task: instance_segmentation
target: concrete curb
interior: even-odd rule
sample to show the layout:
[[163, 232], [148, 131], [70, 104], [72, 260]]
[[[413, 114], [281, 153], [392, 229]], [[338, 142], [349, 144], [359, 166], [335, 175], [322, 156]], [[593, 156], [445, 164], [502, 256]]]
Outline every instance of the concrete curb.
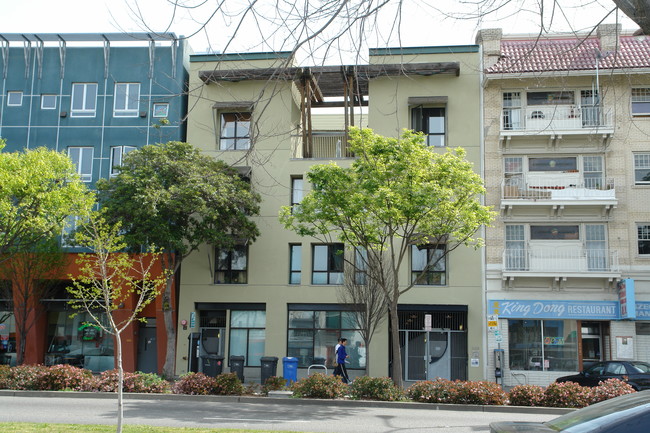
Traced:
[[[358, 408], [362, 407], [418, 409], [429, 410], [460, 411], [513, 413], [548, 414], [557, 416], [576, 410], [574, 409], [539, 407], [472, 405], [442, 404], [411, 402], [391, 402], [364, 400], [353, 400], [305, 399], [281, 397], [233, 396], [209, 396], [174, 394], [130, 393], [124, 393], [124, 400], [166, 400], [216, 402], [257, 404], [294, 405], [312, 405], [338, 407], [349, 407]], [[0, 397], [37, 397], [46, 398], [50, 397], [65, 398], [87, 398], [116, 399], [116, 393], [65, 391], [33, 391], [11, 390], [0, 390]]]

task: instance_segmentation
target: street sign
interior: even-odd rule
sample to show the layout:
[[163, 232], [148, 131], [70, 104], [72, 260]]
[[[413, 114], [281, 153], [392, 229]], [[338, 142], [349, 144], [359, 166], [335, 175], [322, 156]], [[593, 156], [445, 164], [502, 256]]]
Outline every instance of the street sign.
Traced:
[[494, 331], [498, 329], [498, 315], [489, 315], [487, 316], [487, 320], [488, 330], [490, 331]]

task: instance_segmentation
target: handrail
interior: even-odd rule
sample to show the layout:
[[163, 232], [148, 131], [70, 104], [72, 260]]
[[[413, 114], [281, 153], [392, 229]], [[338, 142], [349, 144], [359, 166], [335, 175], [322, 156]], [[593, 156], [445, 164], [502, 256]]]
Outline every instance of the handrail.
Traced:
[[313, 364], [308, 367], [307, 375], [308, 375], [309, 377], [311, 368], [322, 368], [325, 370], [325, 374], [326, 376], [328, 371], [326, 365], [322, 364]]

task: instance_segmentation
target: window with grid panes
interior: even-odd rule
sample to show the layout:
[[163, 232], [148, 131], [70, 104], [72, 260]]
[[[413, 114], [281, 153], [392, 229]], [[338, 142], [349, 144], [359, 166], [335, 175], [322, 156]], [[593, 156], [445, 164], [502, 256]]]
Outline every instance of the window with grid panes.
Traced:
[[650, 255], [650, 223], [646, 223], [644, 224], [638, 224], [637, 227], [638, 254], [643, 255]]
[[634, 166], [635, 184], [640, 185], [645, 185], [650, 184], [650, 153], [645, 153], [641, 154], [634, 154]]
[[631, 112], [633, 116], [642, 115], [650, 115], [650, 88], [633, 88], [631, 91]]

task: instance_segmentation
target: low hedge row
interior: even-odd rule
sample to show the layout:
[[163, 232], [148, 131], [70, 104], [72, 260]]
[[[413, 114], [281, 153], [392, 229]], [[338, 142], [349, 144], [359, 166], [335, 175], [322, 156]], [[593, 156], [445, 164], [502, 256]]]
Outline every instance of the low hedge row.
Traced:
[[[629, 384], [615, 379], [610, 379], [593, 388], [582, 387], [574, 383], [554, 383], [545, 388], [533, 385], [517, 385], [508, 393], [495, 383], [482, 381], [453, 381], [442, 379], [418, 382], [404, 390], [397, 388], [391, 379], [386, 377], [358, 377], [349, 385], [343, 384], [338, 377], [316, 373], [291, 384], [289, 388], [295, 397], [328, 399], [347, 398], [360, 400], [403, 401], [408, 400], [426, 403], [537, 406], [578, 408], [621, 395], [636, 392]], [[116, 392], [118, 370], [105, 371], [95, 376], [88, 370], [66, 365], [47, 367], [40, 365], [26, 365], [14, 367], [0, 365], [0, 389], [25, 390], [55, 390]], [[235, 373], [222, 374], [212, 378], [201, 373], [188, 373], [171, 383], [154, 374], [137, 372], [133, 373], [124, 372], [124, 392], [157, 393], [169, 393], [197, 395], [240, 395], [252, 392], [250, 388], [245, 388]], [[284, 377], [270, 377], [260, 389], [264, 395], [270, 391], [287, 389]]]

